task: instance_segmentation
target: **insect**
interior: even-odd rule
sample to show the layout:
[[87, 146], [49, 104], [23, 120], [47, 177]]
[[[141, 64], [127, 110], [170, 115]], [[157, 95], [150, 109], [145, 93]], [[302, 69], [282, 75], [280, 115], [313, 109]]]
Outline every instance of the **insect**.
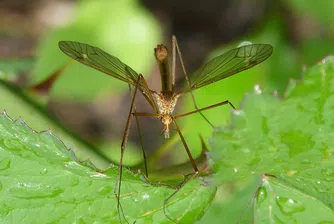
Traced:
[[[129, 133], [131, 121], [135, 117], [149, 116], [158, 118], [164, 126], [163, 131], [165, 139], [169, 137], [172, 124], [180, 137], [196, 175], [199, 171], [190, 151], [177, 123], [177, 119], [195, 113], [199, 113], [211, 124], [204, 116], [201, 112], [216, 107], [228, 104], [235, 109], [233, 105], [228, 100], [199, 109], [192, 94], [195, 105], [195, 110], [184, 114], [174, 115], [174, 109], [180, 97], [187, 93], [192, 93], [192, 91], [233, 75], [237, 73], [250, 68], [266, 60], [272, 53], [273, 49], [271, 45], [265, 44], [255, 44], [245, 45], [227, 52], [213, 59], [197, 70], [192, 76], [188, 77], [182, 59], [181, 53], [174, 35], [172, 38], [172, 66], [170, 71], [168, 52], [167, 47], [161, 44], [156, 47], [154, 51], [155, 57], [160, 71], [161, 81], [161, 91], [159, 92], [149, 89], [144, 77], [136, 72], [130, 67], [122, 62], [117, 58], [105, 52], [99, 48], [82, 43], [70, 41], [59, 41], [59, 47], [65, 54], [79, 62], [125, 82], [134, 87], [130, 108], [121, 145], [121, 154], [118, 175], [118, 180], [115, 187], [115, 195], [117, 199], [117, 206], [120, 220], [121, 220], [120, 209], [121, 211], [120, 198], [123, 163], [123, 158]], [[176, 49], [181, 62], [182, 68], [189, 86], [179, 93], [175, 93], [175, 83]], [[154, 110], [154, 113], [138, 112], [135, 110], [134, 103], [138, 91], [140, 91]], [[146, 166], [144, 172], [148, 175]], [[144, 161], [146, 165], [145, 156], [144, 152]]]

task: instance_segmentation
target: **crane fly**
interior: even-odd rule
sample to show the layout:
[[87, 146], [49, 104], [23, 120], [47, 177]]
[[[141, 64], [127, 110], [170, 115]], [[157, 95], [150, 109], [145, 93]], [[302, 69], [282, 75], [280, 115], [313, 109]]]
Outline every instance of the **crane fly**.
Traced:
[[[176, 115], [172, 114], [179, 98], [183, 95], [197, 89], [226, 78], [244, 70], [248, 69], [266, 60], [272, 53], [273, 49], [271, 45], [265, 44], [252, 44], [246, 45], [230, 50], [223, 54], [213, 59], [200, 68], [192, 75], [188, 77], [182, 60], [182, 56], [175, 36], [172, 36], [172, 67], [170, 72], [168, 53], [167, 47], [161, 44], [157, 46], [154, 50], [155, 57], [160, 71], [161, 81], [161, 91], [159, 92], [149, 89], [147, 83], [142, 75], [137, 73], [130, 67], [122, 62], [117, 58], [109, 54], [97, 47], [82, 43], [70, 41], [59, 41], [59, 47], [65, 54], [79, 62], [102, 72], [115, 78], [125, 82], [134, 87], [130, 108], [121, 145], [121, 154], [118, 173], [118, 179], [115, 186], [115, 195], [117, 199], [117, 207], [120, 220], [121, 220], [120, 210], [122, 210], [120, 203], [121, 182], [122, 178], [123, 159], [125, 148], [128, 138], [131, 122], [133, 117], [147, 116], [159, 118], [164, 127], [163, 132], [166, 139], [170, 138], [170, 131], [172, 124], [178, 133], [190, 160], [196, 175], [199, 171], [177, 123], [177, 119], [195, 113], [199, 113], [212, 125], [203, 115], [202, 111], [227, 104], [235, 109], [233, 105], [227, 100], [213, 105], [198, 109], [193, 94], [192, 97], [195, 106], [195, 110], [187, 113]], [[177, 51], [188, 86], [182, 92], [176, 93], [175, 86], [176, 51]], [[135, 109], [135, 98], [139, 90], [154, 110], [154, 113], [138, 112]], [[148, 176], [145, 153], [143, 151], [145, 166], [145, 170], [146, 176]]]

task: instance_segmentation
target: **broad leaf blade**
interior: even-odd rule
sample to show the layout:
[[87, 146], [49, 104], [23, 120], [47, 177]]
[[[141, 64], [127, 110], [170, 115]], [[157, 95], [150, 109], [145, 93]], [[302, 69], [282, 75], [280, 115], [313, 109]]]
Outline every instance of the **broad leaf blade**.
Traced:
[[[305, 77], [299, 82], [292, 82], [287, 92], [285, 99], [281, 100], [274, 96], [262, 93], [259, 89], [246, 97], [241, 110], [234, 113], [230, 126], [216, 131], [213, 141], [213, 149], [211, 156], [215, 161], [214, 165], [217, 173], [216, 178], [217, 183], [239, 179], [247, 176], [267, 174], [272, 176], [265, 175], [263, 179], [262, 188], [273, 189], [271, 193], [265, 198], [261, 196], [263, 192], [258, 192], [257, 208], [254, 219], [256, 223], [273, 221], [285, 223], [296, 222], [305, 223], [305, 220], [314, 220], [310, 223], [333, 220], [334, 198], [332, 191], [334, 187], [334, 176], [332, 171], [334, 167], [333, 151], [334, 145], [334, 117], [333, 113], [334, 103], [333, 97], [334, 89], [334, 57], [328, 57], [321, 63], [306, 71]], [[313, 213], [319, 211], [322, 215], [315, 218]], [[291, 213], [285, 212], [293, 209]]]
[[283, 180], [271, 177], [266, 177], [262, 185], [259, 189], [255, 203], [254, 215], [255, 213], [254, 223], [332, 223], [334, 216], [333, 210], [329, 207], [324, 206], [323, 201], [313, 197], [312, 196], [314, 195], [305, 193], [303, 189], [299, 190], [293, 188], [293, 185], [287, 183]]
[[[59, 139], [49, 132], [36, 133], [27, 126], [22, 120], [13, 121], [4, 113], [0, 118], [0, 184], [1, 188], [0, 195], [0, 223], [7, 223], [109, 223], [119, 223], [114, 192], [115, 181], [117, 177], [117, 167], [112, 167], [104, 172], [98, 172], [90, 161], [79, 163], [76, 159], [72, 150], [68, 150]], [[170, 223], [163, 212], [163, 203], [166, 198], [173, 193], [174, 189], [162, 185], [156, 186], [151, 185], [141, 179], [141, 174], [134, 175], [125, 170], [122, 184], [121, 201], [125, 216], [130, 223]], [[200, 218], [211, 201], [216, 191], [215, 187], [202, 186], [203, 182], [197, 178], [188, 183], [173, 197], [168, 202], [166, 208], [167, 214], [174, 219], [178, 220], [182, 223], [191, 223]]]
[[56, 135], [61, 137], [62, 141], [70, 148], [73, 148], [77, 156], [82, 160], [90, 158], [95, 165], [100, 168], [105, 168], [109, 166], [109, 161], [94, 151], [93, 148], [81, 141], [73, 135], [72, 135], [51, 118], [43, 108], [35, 102], [32, 101], [21, 89], [10, 84], [4, 81], [0, 80], [0, 111], [5, 111], [15, 118], [19, 117], [23, 117], [25, 121], [28, 121], [31, 127], [35, 130], [39, 131], [44, 130], [48, 128], [52, 130]]

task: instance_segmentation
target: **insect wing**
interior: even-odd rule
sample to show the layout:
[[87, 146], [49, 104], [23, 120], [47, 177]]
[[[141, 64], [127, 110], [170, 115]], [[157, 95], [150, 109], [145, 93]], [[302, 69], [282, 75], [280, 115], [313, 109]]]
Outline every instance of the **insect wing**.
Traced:
[[213, 59], [207, 63], [195, 72], [190, 78], [190, 86], [183, 92], [188, 92], [195, 89], [199, 88], [228, 77], [233, 75], [237, 73], [250, 68], [262, 62], [268, 58], [272, 53], [273, 49], [271, 45], [265, 44], [253, 44], [251, 45], [246, 45], [229, 51], [220, 56]]
[[99, 48], [91, 46], [87, 44], [77, 42], [69, 41], [59, 41], [59, 47], [65, 54], [81, 63], [100, 71], [113, 77], [133, 85], [135, 84], [139, 76], [134, 70], [122, 62], [117, 58], [105, 52]]

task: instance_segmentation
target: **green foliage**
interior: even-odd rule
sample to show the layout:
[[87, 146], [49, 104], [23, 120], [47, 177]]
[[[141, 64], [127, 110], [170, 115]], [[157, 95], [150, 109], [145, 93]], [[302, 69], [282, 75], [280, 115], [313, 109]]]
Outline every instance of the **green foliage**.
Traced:
[[32, 129], [36, 131], [40, 131], [44, 130], [48, 128], [55, 134], [60, 137], [65, 144], [69, 147], [74, 149], [79, 159], [82, 160], [86, 159], [89, 157], [96, 166], [100, 168], [106, 168], [109, 164], [108, 160], [100, 156], [94, 152], [94, 148], [85, 143], [77, 138], [71, 134], [66, 130], [59, 125], [59, 123], [54, 120], [50, 117], [42, 106], [38, 105], [29, 98], [27, 96], [23, 90], [10, 84], [0, 80], [0, 111], [5, 111], [13, 117], [23, 117], [25, 121], [29, 124]]
[[[247, 96], [242, 105], [242, 110], [233, 113], [231, 124], [225, 128], [217, 129], [212, 140], [212, 150], [211, 155], [216, 173], [215, 182], [219, 184], [248, 177], [261, 175], [261, 183], [254, 201], [254, 219], [256, 223], [276, 222], [281, 223], [316, 223], [334, 221], [333, 204], [334, 199], [332, 192], [334, 180], [333, 175], [334, 161], [333, 156], [334, 138], [333, 113], [334, 103], [333, 99], [334, 87], [334, 57], [326, 57], [322, 62], [306, 71], [303, 80], [299, 82], [291, 82], [287, 90], [285, 98], [281, 100], [275, 96], [263, 93], [258, 89]], [[316, 210], [317, 215], [313, 215]]]
[[[215, 175], [207, 183], [223, 184], [222, 192], [228, 202], [224, 207], [219, 203], [214, 202], [211, 214], [215, 211], [217, 216], [229, 213], [222, 218], [228, 223], [236, 222], [240, 215], [242, 223], [248, 223], [253, 219], [250, 210], [254, 209], [254, 219], [256, 223], [272, 221], [284, 223], [299, 222], [304, 223], [334, 220], [332, 195], [334, 162], [332, 158], [333, 150], [333, 117], [331, 111], [334, 106], [332, 96], [334, 92], [334, 57], [327, 57], [319, 64], [307, 70], [302, 81], [290, 83], [285, 98], [281, 100], [276, 96], [264, 93], [259, 89], [248, 95], [242, 104], [241, 109], [233, 114], [230, 126], [216, 130], [211, 142], [212, 151], [210, 155], [213, 160]], [[37, 133], [31, 129], [20, 119], [14, 122], [4, 113], [0, 118], [0, 131], [1, 135], [0, 152], [1, 213], [0, 218], [1, 222], [23, 222], [27, 223], [42, 222], [91, 222], [96, 221], [112, 223], [119, 223], [114, 192], [114, 187], [117, 176], [117, 167], [111, 166], [107, 171], [98, 171], [90, 161], [78, 162], [72, 150], [66, 149], [62, 142], [49, 132]], [[176, 190], [166, 185], [152, 185], [139, 173], [133, 174], [125, 169], [122, 185], [121, 204], [128, 222], [147, 223], [170, 223], [163, 212], [163, 202]], [[188, 182], [167, 203], [166, 209], [168, 216], [182, 223], [190, 223], [201, 218], [216, 193], [216, 188], [205, 186], [203, 180], [195, 178]], [[249, 201], [252, 202], [247, 211], [243, 213]], [[236, 192], [236, 199], [229, 196]], [[257, 188], [255, 198], [251, 198]], [[318, 215], [312, 215], [315, 210]]]
[[20, 75], [20, 73], [27, 72], [27, 70], [32, 69], [33, 65], [35, 61], [33, 58], [18, 58], [16, 59], [1, 59], [0, 62], [0, 76], [4, 76], [9, 79], [14, 76]]
[[[193, 92], [195, 96], [198, 107], [200, 108], [221, 102], [228, 99], [236, 108], [240, 108], [240, 103], [243, 98], [245, 93], [251, 92], [255, 84], [260, 84], [266, 91], [270, 92], [275, 90], [281, 93], [285, 90], [286, 84], [291, 77], [299, 77], [300, 69], [297, 58], [296, 53], [283, 37], [284, 35], [282, 22], [280, 21], [279, 17], [273, 16], [264, 25], [260, 32], [256, 29], [256, 33], [250, 35], [232, 43], [220, 47], [210, 54], [207, 61], [224, 53], [236, 47], [244, 41], [249, 41], [255, 44], [266, 43], [270, 43], [273, 47], [273, 53], [266, 61], [248, 70], [238, 73], [238, 74], [196, 90]], [[212, 127], [198, 114], [194, 114], [180, 119], [181, 126], [184, 127], [183, 132], [190, 149], [195, 156], [201, 152], [199, 147], [200, 143], [199, 134], [205, 139], [211, 138], [212, 134]], [[203, 112], [210, 122], [217, 127], [225, 125], [229, 122], [231, 115], [231, 108], [227, 105], [208, 110]], [[188, 112], [194, 110], [194, 106], [189, 94], [181, 97], [180, 96], [179, 105], [183, 109], [176, 112], [175, 114]], [[175, 151], [176, 159], [180, 158], [179, 151], [183, 149], [181, 144], [174, 144], [169, 151]], [[183, 159], [188, 159], [186, 154]], [[284, 72], [281, 71], [284, 67]], [[177, 74], [181, 76], [184, 74]]]
[[[284, 1], [294, 16], [305, 15], [312, 18], [311, 22], [327, 24], [332, 27], [307, 27], [308, 34], [300, 36], [298, 44], [292, 44], [290, 21], [273, 12], [262, 28], [258, 27], [246, 37], [242, 37], [238, 42], [223, 46], [215, 50], [211, 57], [236, 47], [240, 42], [246, 40], [255, 43], [268, 43], [274, 47], [274, 52], [270, 59], [261, 65], [225, 80], [197, 90], [195, 95], [200, 108], [228, 99], [240, 110], [232, 115], [231, 125], [225, 128], [217, 129], [211, 141], [213, 164], [216, 174], [208, 182], [211, 186], [213, 180], [219, 187], [216, 195], [215, 189], [200, 185], [205, 183], [198, 179], [191, 180], [170, 200], [166, 209], [169, 216], [183, 223], [191, 223], [199, 219], [210, 203], [210, 208], [198, 223], [234, 223], [241, 217], [241, 223], [251, 223], [254, 215], [255, 223], [331, 223], [333, 219], [333, 164], [332, 159], [333, 149], [333, 59], [305, 71], [305, 79], [299, 82], [291, 82], [285, 98], [281, 100], [272, 95], [254, 92], [245, 99], [242, 106], [238, 105], [245, 92], [250, 92], [256, 82], [267, 92], [278, 91], [279, 95], [283, 92], [289, 79], [299, 77], [301, 65], [314, 63], [334, 50], [331, 35], [333, 20], [331, 2]], [[117, 168], [113, 167], [103, 173], [94, 167], [105, 167], [110, 164], [102, 157], [93, 151], [97, 149], [77, 139], [62, 128], [27, 98], [22, 97], [22, 92], [1, 82], [0, 89], [0, 111], [6, 110], [12, 117], [22, 117], [35, 132], [51, 128], [53, 135], [48, 132], [35, 133], [20, 120], [13, 122], [5, 115], [0, 116], [0, 221], [6, 223], [86, 222], [119, 223], [114, 192]], [[133, 0], [117, 1], [100, 0], [96, 1], [81, 1], [73, 15], [73, 23], [50, 32], [41, 43], [37, 50], [37, 63], [35, 67], [35, 83], [45, 78], [69, 60], [57, 47], [58, 40], [79, 41], [94, 45], [119, 58], [139, 73], [147, 74], [155, 63], [152, 50], [160, 41], [160, 28], [151, 14]], [[121, 201], [124, 213], [130, 223], [170, 223], [162, 212], [164, 200], [176, 190], [165, 186], [152, 186], [139, 175], [125, 171], [123, 180]], [[107, 93], [118, 93], [128, 89], [125, 84], [75, 62], [57, 82], [52, 95], [57, 98], [88, 100]], [[199, 133], [206, 139], [212, 136], [212, 128], [198, 115], [193, 115], [179, 121], [187, 142], [195, 157], [200, 151]], [[178, 136], [174, 136], [161, 147], [160, 158], [165, 156], [167, 151], [174, 162], [189, 161]], [[32, 60], [0, 61], [0, 75], [11, 75], [30, 68]], [[216, 127], [230, 122], [231, 110], [228, 106], [211, 110], [204, 113]], [[119, 157], [120, 141], [114, 141], [97, 150], [117, 154], [114, 158]], [[180, 99], [179, 104], [185, 112], [193, 110], [193, 102], [185, 96]], [[141, 159], [141, 153], [135, 154], [133, 148], [138, 147], [129, 142], [125, 155], [134, 160]], [[77, 157], [81, 160], [90, 158], [94, 165], [89, 162], [79, 163]], [[74, 148], [69, 151], [53, 134], [60, 138], [67, 147]]]
[[[83, 42], [95, 46], [99, 47], [110, 54], [116, 56], [121, 60], [132, 67], [136, 71], [145, 75], [151, 70], [151, 67], [155, 62], [152, 50], [159, 42], [160, 36], [160, 30], [158, 25], [152, 15], [135, 0], [117, 1], [102, 0], [98, 1], [82, 1], [77, 5], [72, 23], [66, 26], [55, 30], [45, 37], [37, 49], [37, 58], [34, 81], [35, 83], [44, 79], [66, 63], [70, 59], [62, 53], [58, 47], [58, 42], [62, 40]], [[127, 91], [127, 85], [106, 75], [88, 68], [78, 63], [74, 63], [71, 67], [67, 69], [57, 82], [52, 91], [54, 97], [59, 98], [83, 100], [90, 101], [98, 96], [105, 95], [108, 93], [116, 93], [122, 91]]]
[[[13, 121], [5, 114], [1, 114], [0, 119], [0, 131], [1, 135], [0, 150], [0, 212], [0, 223], [8, 223], [75, 223], [79, 222], [88, 223], [98, 222], [103, 223], [119, 223], [118, 213], [116, 207], [116, 200], [114, 194], [115, 181], [117, 177], [117, 167], [112, 166], [106, 171], [98, 171], [90, 161], [78, 162], [72, 150], [66, 149], [62, 142], [49, 131], [37, 133], [32, 130], [20, 119]], [[170, 223], [163, 212], [163, 201], [173, 193], [175, 189], [161, 185], [151, 185], [143, 179], [141, 173], [133, 174], [126, 170], [123, 174], [121, 197], [121, 203], [126, 217], [129, 222], [144, 223]], [[211, 201], [216, 191], [215, 187], [202, 186], [203, 182], [197, 178], [191, 180], [174, 196], [167, 202], [166, 211], [169, 217], [184, 223], [191, 223], [200, 218]]]
[[287, 6], [289, 6], [293, 11], [297, 12], [301, 15], [306, 17], [310, 17], [311, 15], [312, 19], [314, 19], [319, 21], [329, 26], [334, 27], [333, 8], [333, 2], [329, 1], [322, 1], [318, 2], [314, 1], [292, 0], [286, 0], [285, 2]]

